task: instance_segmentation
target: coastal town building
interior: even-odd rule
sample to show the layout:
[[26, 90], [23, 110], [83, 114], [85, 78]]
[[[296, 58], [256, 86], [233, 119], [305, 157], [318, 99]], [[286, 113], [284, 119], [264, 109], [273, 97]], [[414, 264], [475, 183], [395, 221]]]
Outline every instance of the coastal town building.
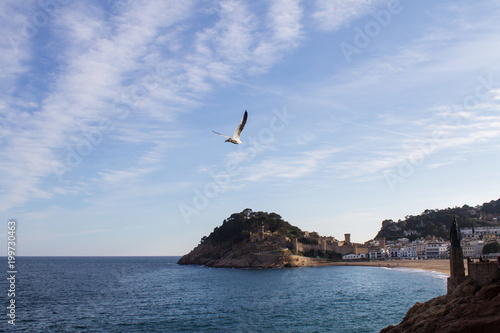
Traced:
[[461, 233], [463, 238], [479, 238], [482, 236], [489, 236], [500, 237], [500, 227], [477, 227], [473, 228], [465, 228], [461, 229]]
[[381, 260], [386, 258], [387, 256], [385, 249], [381, 248], [372, 248], [374, 249], [370, 249], [368, 258], [371, 260]]
[[425, 258], [428, 259], [444, 259], [448, 257], [449, 251], [449, 243], [445, 242], [441, 242], [439, 243], [434, 243], [426, 244], [425, 247]]
[[485, 241], [470, 241], [462, 239], [462, 245], [463, 253], [465, 258], [478, 258], [483, 254], [484, 242]]
[[[406, 260], [441, 259], [449, 259], [451, 248], [449, 241], [434, 236], [422, 237], [411, 241], [406, 236], [395, 240], [389, 240], [381, 238], [368, 241], [363, 244], [352, 242], [350, 233], [344, 234], [344, 240], [339, 240], [332, 236], [321, 236], [316, 232], [303, 231], [303, 239], [294, 238], [292, 239], [267, 231], [262, 225], [249, 235], [252, 242], [271, 239], [280, 244], [285, 248], [289, 248], [295, 254], [313, 257], [323, 257], [330, 253], [336, 253], [342, 260]], [[458, 230], [461, 244], [463, 257], [473, 259], [483, 257], [483, 248], [488, 242], [500, 241], [500, 228], [466, 228]], [[491, 235], [491, 240], [485, 237]]]
[[356, 260], [365, 259], [367, 258], [366, 254], [362, 253], [360, 254], [351, 254], [343, 255], [342, 258], [344, 260]]
[[[369, 242], [370, 247], [367, 258], [375, 260], [386, 259], [446, 259], [450, 257], [450, 242], [439, 238], [432, 237], [428, 238], [420, 238], [410, 242], [407, 238], [399, 238], [393, 241], [386, 241], [386, 239]], [[465, 232], [461, 232], [461, 242], [464, 258], [478, 258], [483, 256], [483, 249], [485, 245], [491, 242], [500, 242], [500, 235], [497, 236], [497, 228], [487, 228], [479, 229], [475, 236], [471, 236], [471, 229], [464, 228]]]

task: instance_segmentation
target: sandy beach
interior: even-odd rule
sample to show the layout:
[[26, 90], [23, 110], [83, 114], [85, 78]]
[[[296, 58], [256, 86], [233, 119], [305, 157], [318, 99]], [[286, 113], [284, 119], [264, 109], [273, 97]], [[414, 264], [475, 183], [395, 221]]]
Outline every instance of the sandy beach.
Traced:
[[450, 273], [450, 263], [448, 259], [429, 259], [427, 260], [399, 260], [381, 261], [359, 262], [330, 262], [324, 261], [316, 263], [316, 266], [366, 266], [379, 267], [402, 268], [406, 268], [419, 269], [423, 270], [440, 272], [449, 275]]

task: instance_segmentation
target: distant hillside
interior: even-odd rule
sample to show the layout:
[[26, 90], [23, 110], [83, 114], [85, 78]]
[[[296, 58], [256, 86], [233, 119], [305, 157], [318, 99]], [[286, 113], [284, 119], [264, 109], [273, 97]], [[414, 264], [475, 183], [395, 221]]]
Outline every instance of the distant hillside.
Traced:
[[466, 205], [460, 207], [441, 209], [428, 209], [419, 215], [415, 216], [406, 216], [404, 220], [392, 221], [394, 220], [384, 220], [380, 230], [375, 238], [379, 238], [384, 237], [389, 240], [405, 237], [411, 241], [421, 237], [433, 236], [447, 239], [449, 230], [454, 216], [456, 216], [460, 227], [465, 228], [488, 226], [500, 226], [500, 221], [495, 221], [495, 217], [500, 215], [500, 199], [495, 201], [493, 200], [488, 203], [474, 207]]

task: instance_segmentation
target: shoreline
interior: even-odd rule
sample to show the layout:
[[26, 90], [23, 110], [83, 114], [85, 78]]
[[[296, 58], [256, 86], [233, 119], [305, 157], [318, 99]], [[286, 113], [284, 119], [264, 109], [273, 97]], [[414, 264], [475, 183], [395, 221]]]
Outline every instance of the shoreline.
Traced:
[[432, 271], [439, 272], [450, 276], [450, 263], [449, 259], [427, 259], [425, 260], [400, 260], [372, 261], [366, 262], [362, 261], [356, 262], [336, 262], [320, 261], [316, 262], [311, 266], [360, 266], [375, 267], [398, 268], [404, 268], [419, 269], [427, 271]]

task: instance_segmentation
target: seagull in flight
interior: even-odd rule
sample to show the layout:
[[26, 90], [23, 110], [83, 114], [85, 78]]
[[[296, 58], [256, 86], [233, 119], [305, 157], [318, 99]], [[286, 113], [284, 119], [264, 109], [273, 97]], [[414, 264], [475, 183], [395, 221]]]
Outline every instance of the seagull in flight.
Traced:
[[216, 134], [226, 137], [228, 139], [224, 142], [230, 142], [234, 144], [242, 144], [242, 142], [240, 140], [240, 135], [246, 123], [248, 114], [247, 113], [246, 109], [242, 119], [240, 123], [236, 129], [234, 133], [233, 137], [230, 137], [220, 133], [213, 131]]

